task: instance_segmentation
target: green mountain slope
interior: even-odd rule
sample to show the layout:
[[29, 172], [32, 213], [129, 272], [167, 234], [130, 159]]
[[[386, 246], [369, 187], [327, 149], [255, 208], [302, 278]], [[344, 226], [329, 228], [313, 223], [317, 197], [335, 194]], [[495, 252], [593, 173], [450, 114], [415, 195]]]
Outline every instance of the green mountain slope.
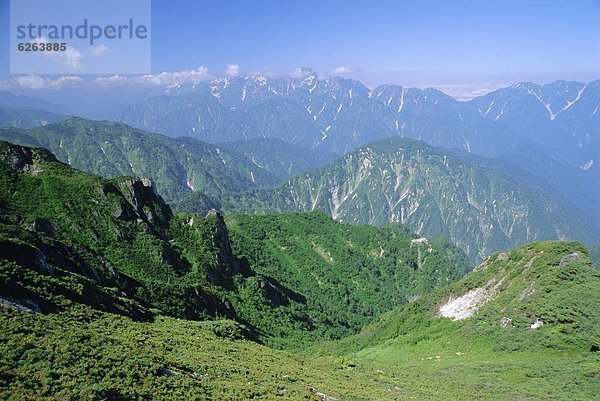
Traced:
[[151, 178], [155, 184], [159, 193], [169, 201], [180, 199], [196, 190], [216, 195], [224, 191], [248, 190], [256, 187], [274, 184], [277, 180], [274, 176], [240, 154], [226, 151], [190, 138], [171, 138], [138, 130], [123, 124], [86, 120], [78, 118], [71, 118], [57, 124], [26, 130], [11, 128], [0, 129], [0, 139], [28, 146], [44, 147], [55, 153], [58, 159], [84, 171], [110, 178], [125, 175], [136, 175]]
[[[27, 148], [0, 142], [0, 189], [0, 256], [7, 261], [5, 276], [10, 285], [3, 286], [0, 295], [14, 303], [23, 300], [35, 310], [56, 311], [73, 302], [94, 306], [97, 300], [99, 310], [135, 317], [152, 315], [148, 309], [159, 309], [161, 314], [190, 319], [228, 317], [248, 326], [254, 335], [270, 343], [298, 343], [309, 338], [335, 338], [353, 333], [385, 311], [417, 294], [421, 294], [457, 278], [461, 272], [454, 265], [462, 260], [459, 252], [444, 244], [412, 243], [415, 237], [397, 228], [381, 228], [344, 226], [321, 214], [296, 215], [254, 218], [235, 217], [229, 222], [235, 228], [231, 239], [223, 217], [213, 211], [207, 216], [174, 216], [169, 206], [158, 196], [149, 180], [124, 177], [109, 180], [85, 174], [59, 162], [47, 150]], [[357, 285], [382, 291], [377, 297], [354, 291]], [[304, 275], [310, 278], [297, 285], [290, 277]], [[333, 288], [313, 291], [318, 280]], [[300, 255], [305, 259], [301, 266], [287, 263]], [[342, 315], [336, 312], [347, 305], [353, 306]], [[364, 270], [352, 276], [349, 270], [360, 267]], [[292, 243], [288, 250], [274, 245]], [[338, 293], [348, 294], [343, 300], [337, 297]], [[48, 291], [54, 285], [63, 290]], [[335, 274], [342, 278], [333, 281]]]
[[[76, 303], [61, 311], [37, 313], [7, 306], [4, 296], [0, 304], [0, 332], [5, 340], [0, 343], [0, 396], [4, 399], [42, 399], [82, 397], [108, 399], [173, 398], [224, 400], [241, 399], [303, 399], [412, 400], [435, 399], [461, 400], [478, 399], [593, 399], [598, 389], [597, 378], [600, 373], [600, 355], [589, 350], [597, 332], [598, 276], [590, 267], [582, 247], [575, 243], [555, 242], [529, 245], [507, 253], [494, 255], [479, 269], [455, 285], [423, 298], [392, 312], [357, 336], [328, 345], [321, 354], [344, 354], [336, 357], [295, 354], [275, 350], [241, 339], [240, 327], [229, 321], [200, 322], [157, 316], [151, 321], [135, 321], [128, 317], [98, 311], [89, 306]], [[456, 299], [470, 289], [487, 285], [491, 277], [508, 275], [498, 288], [499, 294], [470, 319], [459, 321], [436, 317], [438, 306], [453, 294]], [[535, 330], [527, 328], [534, 316], [544, 320], [544, 326]], [[515, 318], [505, 328], [499, 324], [507, 314]], [[26, 279], [29, 285], [39, 284], [39, 274]], [[51, 290], [56, 291], [60, 278], [54, 275]], [[580, 259], [564, 257], [579, 251]], [[539, 283], [532, 293], [529, 280]], [[8, 277], [3, 268], [2, 280]]]
[[358, 335], [347, 340], [361, 349], [393, 339], [408, 341], [442, 330], [448, 331], [449, 336], [466, 336], [476, 343], [480, 335], [482, 341], [494, 340], [498, 349], [513, 350], [554, 348], [559, 349], [574, 347], [588, 350], [600, 344], [600, 273], [594, 269], [586, 248], [574, 241], [548, 241], [524, 245], [509, 252], [498, 252], [489, 257], [472, 272], [452, 285], [434, 292], [413, 303], [388, 313], [378, 322], [366, 328]]
[[[364, 225], [351, 225], [335, 223], [321, 211], [313, 213], [258, 216], [234, 216], [227, 219], [234, 254], [247, 259], [252, 267], [261, 274], [274, 277], [284, 286], [292, 289], [306, 298], [308, 314], [304, 323], [313, 329], [312, 338], [327, 336], [337, 338], [356, 332], [366, 323], [387, 310], [393, 305], [400, 305], [459, 278], [460, 271], [455, 265], [466, 271], [469, 263], [462, 252], [445, 243], [430, 243], [409, 234], [398, 226], [382, 228]], [[279, 312], [270, 308], [257, 307], [258, 315], [253, 318], [266, 322]], [[289, 337], [290, 333], [281, 332], [279, 337]], [[251, 324], [259, 324], [249, 317]]]
[[499, 252], [486, 259], [478, 268], [456, 283], [428, 295], [415, 302], [385, 314], [379, 322], [368, 326], [359, 334], [330, 345], [329, 352], [346, 355], [350, 358], [363, 358], [413, 367], [413, 375], [433, 377], [442, 389], [464, 382], [465, 388], [453, 390], [450, 399], [468, 399], [473, 397], [471, 390], [485, 399], [499, 393], [509, 399], [593, 399], [600, 388], [597, 381], [600, 369], [600, 273], [594, 269], [583, 246], [576, 242], [551, 241], [528, 244], [507, 252]]
[[[219, 223], [215, 217], [203, 219], [192, 226], [185, 226], [175, 219], [170, 209], [155, 192], [149, 181], [130, 177], [107, 180], [82, 173], [59, 162], [47, 150], [24, 148], [2, 142], [0, 148], [1, 160], [0, 175], [2, 258], [19, 266], [10, 268], [8, 274], [14, 285], [3, 286], [3, 295], [16, 299], [41, 298], [41, 303], [33, 301], [37, 309], [53, 311], [69, 300], [80, 302], [82, 297], [87, 300], [85, 288], [107, 287], [100, 290], [111, 295], [104, 304], [112, 306], [115, 297], [123, 302], [155, 307], [171, 315], [191, 318], [232, 314], [218, 293], [226, 286], [239, 263], [234, 259], [219, 261], [214, 255], [221, 250], [211, 242], [217, 235], [201, 238], [203, 231], [212, 232]], [[54, 286], [65, 289], [58, 291], [45, 291]], [[196, 252], [183, 256], [186, 247]], [[214, 286], [208, 285], [207, 276], [216, 282]], [[96, 305], [95, 296], [85, 302]], [[57, 292], [59, 300], [48, 299]]]
[[[341, 222], [382, 225], [392, 222], [400, 222], [421, 235], [429, 237], [445, 236], [467, 253], [471, 260], [480, 260], [491, 252], [535, 240], [573, 238], [592, 244], [598, 243], [600, 229], [597, 224], [584, 217], [582, 212], [532, 184], [530, 179], [523, 180], [481, 165], [474, 160], [467, 160], [431, 147], [421, 142], [403, 138], [392, 138], [365, 146], [319, 169], [300, 174], [272, 190], [255, 191], [241, 196], [237, 194], [232, 198], [212, 199], [226, 212], [296, 211], [322, 210]], [[182, 210], [196, 210], [203, 205], [193, 196], [177, 205]]]
[[[174, 215], [147, 180], [130, 177], [107, 179], [82, 173], [59, 161], [50, 152], [0, 142], [0, 339], [0, 398], [8, 400], [74, 398], [122, 400], [145, 399], [356, 399], [593, 399], [599, 390], [600, 364], [600, 273], [593, 268], [586, 249], [580, 243], [563, 241], [534, 243], [490, 256], [474, 271], [449, 286], [459, 273], [453, 264], [463, 264], [464, 256], [448, 244], [418, 238], [398, 225], [375, 227], [337, 223], [321, 212], [272, 216], [231, 216], [225, 219], [213, 210], [208, 216]], [[314, 346], [296, 354], [257, 344], [261, 341], [274, 346]], [[356, 335], [322, 345], [318, 341], [354, 333], [365, 324], [369, 324]]]

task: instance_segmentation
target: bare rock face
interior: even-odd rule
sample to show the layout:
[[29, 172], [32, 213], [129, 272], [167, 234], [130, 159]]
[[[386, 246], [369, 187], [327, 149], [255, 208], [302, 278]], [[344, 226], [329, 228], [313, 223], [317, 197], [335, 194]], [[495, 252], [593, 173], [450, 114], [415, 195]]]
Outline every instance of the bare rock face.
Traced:
[[21, 311], [31, 313], [41, 313], [41, 310], [37, 303], [27, 299], [17, 299], [0, 297], [0, 305], [3, 306], [12, 308]]
[[541, 319], [537, 318], [536, 318], [535, 322], [530, 325], [530, 327], [533, 331], [534, 330], [541, 328], [544, 324], [544, 323]]
[[42, 233], [47, 236], [54, 239], [55, 237], [55, 232], [53, 224], [49, 219], [37, 218], [36, 218], [32, 224], [31, 227], [32, 230]]
[[454, 320], [463, 320], [473, 316], [481, 307], [491, 299], [494, 294], [494, 292], [487, 288], [480, 287], [472, 290], [461, 296], [455, 298], [451, 296], [446, 303], [439, 307], [439, 316], [450, 318]]
[[508, 327], [512, 325], [512, 319], [511, 319], [507, 317], [504, 317], [500, 319], [500, 325], [503, 329], [504, 328]]
[[53, 274], [54, 272], [52, 268], [47, 261], [46, 255], [37, 248], [28, 244], [15, 243], [8, 240], [2, 240], [0, 243], [0, 255], [2, 255], [4, 259], [15, 262], [20, 265], [24, 265], [33, 268], [39, 272], [45, 274]]
[[5, 142], [0, 142], [0, 162], [4, 168], [13, 173], [38, 173], [42, 171], [40, 164], [43, 162], [49, 162], [51, 161], [59, 163], [53, 154], [44, 149], [29, 148], [18, 146]]
[[207, 218], [212, 218], [216, 219], [213, 230], [213, 234], [212, 238], [213, 242], [213, 246], [216, 250], [216, 256], [219, 266], [225, 269], [224, 272], [228, 275], [235, 275], [237, 274], [250, 275], [251, 273], [247, 260], [243, 259], [239, 259], [234, 256], [228, 234], [228, 230], [223, 217], [219, 212], [212, 208], [207, 214]]
[[561, 267], [567, 264], [572, 261], [581, 259], [580, 253], [576, 252], [575, 253], [569, 254], [563, 257], [560, 262], [559, 264]]
[[[147, 178], [129, 178], [117, 184], [126, 202], [121, 204], [114, 214], [116, 218], [128, 220], [137, 219], [165, 227], [174, 216], [168, 204], [166, 204], [160, 195], [158, 195], [151, 180]], [[110, 188], [106, 188], [102, 191], [106, 193], [112, 192]]]
[[211, 219], [211, 217], [216, 219], [216, 224], [214, 225], [213, 238], [213, 245], [218, 251], [216, 256], [219, 264], [233, 266], [234, 258], [228, 235], [228, 231], [224, 219], [222, 215], [214, 209], [211, 209], [208, 213], [206, 217]]

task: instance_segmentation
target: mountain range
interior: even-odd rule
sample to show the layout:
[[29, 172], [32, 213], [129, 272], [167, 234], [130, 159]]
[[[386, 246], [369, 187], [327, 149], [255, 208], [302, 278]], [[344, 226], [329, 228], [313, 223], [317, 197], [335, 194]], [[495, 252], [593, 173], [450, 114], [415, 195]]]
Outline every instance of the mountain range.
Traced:
[[[371, 90], [358, 81], [337, 77], [321, 79], [311, 69], [304, 69], [304, 78], [268, 78], [261, 76], [241, 78], [221, 78], [195, 84], [182, 83], [154, 92], [122, 112], [118, 119], [136, 127], [175, 136], [183, 135], [195, 137], [208, 142], [266, 137], [275, 137], [304, 147], [321, 149], [342, 155], [365, 143], [393, 136], [403, 136], [422, 140], [434, 146], [464, 150], [485, 156], [510, 157], [513, 152], [532, 148], [545, 153], [547, 159], [557, 161], [577, 179], [583, 179], [590, 188], [600, 177], [594, 165], [600, 157], [597, 144], [600, 128], [597, 111], [600, 97], [600, 81], [584, 83], [558, 81], [543, 85], [519, 83], [464, 102], [458, 101], [438, 90], [407, 88], [396, 85], [381, 85]], [[551, 181], [552, 173], [546, 170], [543, 178]], [[527, 168], [529, 163], [525, 161], [518, 167]]]
[[216, 205], [227, 213], [244, 213], [323, 210], [337, 220], [354, 224], [365, 223], [379, 225], [397, 222], [426, 237], [445, 236], [466, 252], [473, 261], [479, 260], [491, 252], [535, 240], [577, 238], [593, 246], [600, 241], [600, 228], [597, 223], [588, 219], [583, 211], [551, 193], [540, 184], [539, 180], [524, 172], [490, 159], [464, 157], [432, 147], [420, 141], [404, 138], [391, 138], [364, 146], [321, 168], [302, 173], [272, 189], [255, 190], [247, 193], [215, 197], [209, 202], [199, 194], [193, 194], [177, 205], [182, 210], [204, 212], [208, 206]]
[[56, 124], [30, 129], [0, 128], [0, 139], [31, 146], [42, 146], [54, 151], [59, 159], [77, 168], [109, 178], [124, 175], [141, 175], [151, 179], [156, 189], [167, 201], [175, 203], [178, 210], [205, 214], [214, 207], [229, 214], [322, 210], [337, 221], [381, 225], [397, 222], [428, 238], [446, 237], [466, 252], [473, 263], [493, 251], [540, 239], [575, 238], [591, 246], [600, 243], [600, 230], [581, 207], [560, 194], [560, 190], [534, 175], [507, 163], [462, 151], [437, 149], [415, 140], [396, 137], [370, 144], [333, 161], [336, 155], [318, 151], [308, 151], [275, 138], [254, 139], [220, 144], [208, 144], [192, 138], [173, 138], [146, 132], [118, 123], [71, 118]]
[[[152, 87], [132, 85], [112, 88], [102, 86], [39, 90], [35, 93], [46, 100], [3, 92], [2, 97], [14, 108], [44, 109], [48, 111], [120, 121], [146, 131], [157, 132], [171, 137], [188, 136], [210, 143], [219, 143], [274, 138], [299, 147], [306, 158], [314, 158], [313, 151], [341, 156], [363, 144], [394, 136], [400, 136], [423, 140], [432, 146], [458, 150], [506, 161], [541, 178], [562, 196], [599, 219], [600, 183], [598, 134], [599, 80], [586, 83], [558, 81], [542, 85], [526, 82], [512, 85], [466, 101], [458, 101], [436, 89], [417, 89], [388, 84], [370, 88], [355, 80], [338, 77], [324, 77], [305, 67], [297, 77], [275, 77], [259, 76], [214, 78], [198, 82], [179, 82]], [[11, 117], [5, 119], [4, 125], [29, 127], [37, 120]], [[41, 118], [40, 125], [55, 120]]]
[[[48, 150], [0, 142], [0, 347], [0, 396], [7, 399], [70, 398], [130, 399], [147, 398], [224, 399], [398, 399], [451, 398], [530, 398], [593, 399], [597, 391], [600, 305], [600, 273], [594, 269], [586, 248], [574, 241], [538, 242], [494, 253], [464, 277], [465, 256], [448, 242], [427, 240], [398, 225], [380, 228], [336, 222], [321, 212], [224, 217], [212, 209], [207, 215], [174, 214], [148, 179], [132, 177], [104, 178], [83, 173], [57, 160]], [[426, 150], [426, 144], [413, 142], [414, 152]]]
[[[252, 338], [267, 342], [271, 337], [302, 342], [305, 336], [335, 338], [356, 332], [366, 323], [395, 305], [454, 280], [466, 269], [465, 255], [447, 242], [414, 242], [418, 237], [399, 227], [345, 226], [320, 213], [273, 216], [269, 219], [239, 216], [226, 221], [214, 209], [205, 216], [194, 215], [177, 216], [156, 192], [151, 180], [132, 177], [103, 178], [86, 174], [60, 162], [46, 149], [23, 147], [0, 141], [0, 177], [1, 233], [0, 254], [4, 260], [18, 265], [9, 284], [3, 285], [0, 294], [3, 300], [46, 313], [62, 310], [68, 302], [97, 303], [100, 310], [143, 320], [151, 319], [155, 307], [167, 315], [196, 320], [219, 316], [235, 319], [249, 328]], [[58, 298], [48, 298], [45, 293], [55, 280], [60, 289]], [[32, 284], [27, 281], [37, 274], [43, 275], [41, 281]]]
[[86, 120], [78, 118], [71, 118], [60, 123], [27, 130], [8, 128], [0, 129], [0, 138], [24, 145], [44, 147], [54, 152], [60, 160], [82, 170], [109, 178], [125, 175], [136, 175], [151, 178], [162, 196], [169, 201], [175, 201], [195, 191], [211, 194], [218, 194], [224, 191], [240, 191], [276, 183], [279, 179], [244, 156], [224, 149], [189, 138], [172, 138], [135, 129], [124, 124]]

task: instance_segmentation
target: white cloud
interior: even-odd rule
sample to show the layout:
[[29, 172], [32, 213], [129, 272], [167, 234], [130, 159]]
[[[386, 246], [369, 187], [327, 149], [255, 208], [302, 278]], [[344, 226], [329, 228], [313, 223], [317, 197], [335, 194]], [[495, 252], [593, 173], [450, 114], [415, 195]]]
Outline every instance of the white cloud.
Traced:
[[297, 67], [290, 73], [290, 77], [298, 79], [306, 78], [311, 76], [315, 76], [319, 77], [319, 73], [318, 75], [312, 68], [306, 67]]
[[92, 46], [91, 50], [90, 52], [92, 56], [97, 57], [111, 52], [111, 49], [103, 44], [99, 44], [101, 45]]
[[182, 71], [170, 73], [166, 72], [141, 76], [133, 79], [141, 83], [158, 84], [156, 85], [171, 84], [182, 82], [188, 82], [197, 83], [206, 80], [210, 78], [207, 67], [201, 66], [194, 70]]
[[38, 90], [43, 89], [59, 89], [71, 84], [78, 83], [83, 80], [77, 76], [63, 76], [55, 79], [42, 77], [38, 75], [31, 74], [14, 77], [14, 81], [4, 81], [2, 86], [6, 88], [15, 87], [26, 89]]
[[500, 83], [501, 84], [489, 83], [482, 83], [478, 84], [450, 84], [428, 85], [414, 85], [419, 88], [432, 87], [440, 90], [446, 94], [460, 101], [467, 101], [479, 96], [481, 96], [498, 89], [506, 87], [508, 85]]
[[349, 66], [340, 66], [338, 67], [333, 69], [332, 72], [335, 74], [346, 74], [354, 72]]
[[63, 62], [65, 66], [75, 69], [80, 69], [84, 66], [81, 62], [82, 55], [76, 48], [67, 45], [66, 51], [62, 52], [46, 52], [46, 54], [50, 54], [54, 53], [59, 60]]
[[56, 79], [47, 79], [47, 85], [54, 88], [61, 88], [65, 86], [78, 83], [84, 81], [79, 76], [71, 75], [69, 76], [63, 76]]
[[231, 77], [237, 77], [239, 74], [239, 65], [233, 64], [226, 64], [226, 74]]
[[152, 74], [137, 76], [126, 77], [117, 75], [109, 77], [101, 77], [97, 78], [93, 81], [97, 84], [105, 86], [119, 84], [129, 84], [162, 85], [170, 85], [185, 82], [197, 83], [211, 79], [211, 77], [206, 66], [201, 66], [196, 69], [176, 72], [162, 72], [158, 74]]
[[31, 89], [36, 90], [45, 88], [45, 83], [43, 78], [37, 75], [28, 75], [26, 76], [20, 76], [16, 77], [16, 81], [19, 87], [26, 89]]
[[123, 77], [125, 76], [113, 75], [115, 76], [105, 77], [100, 77], [96, 78], [93, 82], [102, 86], [119, 85], [117, 84], [125, 83], [132, 78]]

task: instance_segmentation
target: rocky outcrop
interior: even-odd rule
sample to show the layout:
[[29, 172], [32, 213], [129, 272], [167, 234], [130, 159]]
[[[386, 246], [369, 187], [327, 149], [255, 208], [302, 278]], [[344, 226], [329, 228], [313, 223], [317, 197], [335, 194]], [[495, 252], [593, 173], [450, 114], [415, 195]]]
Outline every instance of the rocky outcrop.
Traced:
[[244, 258], [240, 259], [234, 256], [229, 237], [228, 230], [223, 217], [219, 212], [212, 208], [208, 213], [206, 217], [210, 219], [214, 219], [212, 233], [212, 244], [216, 252], [216, 256], [218, 264], [221, 268], [221, 272], [228, 276], [240, 274], [247, 276], [253, 275], [248, 263], [248, 261]]
[[[119, 182], [119, 188], [124, 198], [134, 209], [138, 218], [144, 221], [166, 227], [172, 218], [173, 214], [169, 206], [156, 191], [154, 186], [151, 180], [147, 178], [128, 177]], [[123, 210], [125, 219], [129, 218], [129, 211]], [[122, 210], [127, 207], [122, 205]]]
[[2, 240], [0, 243], [0, 255], [2, 255], [2, 259], [13, 261], [18, 264], [29, 268], [44, 274], [53, 274], [53, 270], [47, 261], [46, 255], [37, 248], [28, 244], [20, 243], [7, 240]]
[[41, 313], [41, 309], [35, 302], [25, 299], [8, 299], [0, 296], [0, 306], [9, 307], [21, 311], [31, 313]]
[[564, 266], [570, 262], [573, 261], [581, 259], [581, 257], [579, 253], [577, 252], [573, 253], [572, 253], [565, 256], [561, 259], [559, 264], [561, 267]]
[[42, 171], [40, 164], [44, 162], [58, 162], [54, 155], [45, 149], [35, 148], [30, 148], [14, 145], [8, 142], [0, 141], [0, 162], [3, 168], [13, 173], [38, 173]]
[[229, 272], [235, 275], [235, 260], [229, 239], [228, 232], [223, 216], [213, 208], [208, 213], [206, 217], [211, 218], [216, 220], [212, 236], [213, 246], [218, 250], [216, 256], [219, 264], [225, 266], [231, 266], [233, 270]]

